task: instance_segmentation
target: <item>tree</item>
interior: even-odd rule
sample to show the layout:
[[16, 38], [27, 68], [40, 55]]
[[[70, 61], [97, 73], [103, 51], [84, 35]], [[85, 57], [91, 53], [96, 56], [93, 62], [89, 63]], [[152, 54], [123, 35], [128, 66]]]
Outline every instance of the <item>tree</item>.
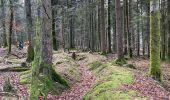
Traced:
[[160, 61], [160, 16], [159, 5], [159, 1], [157, 0], [153, 0], [149, 2], [151, 3], [150, 7], [151, 9], [150, 13], [151, 11], [150, 18], [150, 75], [156, 80], [161, 81], [161, 76]]
[[8, 54], [12, 53], [11, 52], [11, 44], [12, 40], [13, 26], [14, 15], [13, 6], [13, 1], [12, 0], [8, 1], [10, 2], [10, 25], [9, 30], [8, 43], [9, 48], [8, 49]]
[[6, 47], [7, 47], [7, 42], [6, 31], [5, 18], [6, 17], [5, 10], [5, 0], [1, 0], [2, 8], [2, 18], [4, 19], [2, 19], [3, 33], [3, 46]]
[[[53, 42], [53, 48], [54, 50], [58, 50], [57, 40], [56, 37], [56, 21], [55, 23], [56, 19], [55, 21], [56, 13], [56, 12], [54, 8], [52, 10], [52, 28]], [[57, 4], [58, 0], [52, 0], [51, 3], [52, 6], [55, 6]]]
[[123, 22], [122, 15], [122, 11], [121, 7], [120, 0], [115, 0], [115, 5], [116, 19], [116, 27], [117, 41], [117, 53], [118, 57], [117, 55], [118, 59], [117, 60], [118, 62], [123, 60], [124, 57], [123, 52], [123, 34], [122, 29], [123, 31], [122, 20]]
[[108, 0], [108, 52], [111, 53], [112, 52], [111, 47], [111, 0]]
[[170, 62], [170, 0], [166, 1], [168, 2], [168, 17], [167, 15], [168, 21], [168, 36], [169, 34], [168, 41], [168, 59]]
[[27, 56], [28, 54], [27, 59], [28, 62], [32, 62], [34, 59], [34, 52], [33, 44], [32, 40], [33, 42], [32, 37], [33, 39], [32, 35], [34, 34], [33, 27], [32, 17], [31, 13], [32, 15], [31, 10], [31, 1], [29, 0], [25, 0], [26, 15], [27, 29], [28, 38], [29, 42], [28, 50], [26, 51], [28, 52]]
[[105, 25], [105, 9], [104, 8], [105, 0], [101, 0], [101, 50], [103, 54], [104, 52], [104, 55], [107, 51], [107, 46], [106, 43], [107, 45], [106, 40]]
[[52, 66], [52, 56], [53, 54], [52, 49], [53, 51], [52, 44], [52, 27], [51, 29], [52, 21], [52, 13], [51, 4], [51, 0], [44, 0], [40, 3], [42, 3], [41, 12], [42, 12], [41, 21], [39, 17], [39, 22], [40, 20], [42, 24], [41, 27], [41, 33], [36, 33], [36, 38], [35, 53], [35, 57], [32, 70], [32, 74], [31, 89], [30, 99], [33, 100], [37, 100], [39, 96], [43, 96], [45, 99], [50, 91], [53, 93], [58, 93], [57, 86], [55, 82], [56, 81], [57, 81], [56, 77], [58, 76]]

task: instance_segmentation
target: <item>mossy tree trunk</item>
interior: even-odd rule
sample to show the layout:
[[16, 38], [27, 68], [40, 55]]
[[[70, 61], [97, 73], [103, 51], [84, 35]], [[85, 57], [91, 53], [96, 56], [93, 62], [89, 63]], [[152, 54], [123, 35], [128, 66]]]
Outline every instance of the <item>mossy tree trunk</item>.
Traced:
[[51, 4], [51, 0], [44, 0], [40, 3], [42, 3], [41, 12], [42, 12], [41, 21], [42, 25], [41, 26], [41, 34], [36, 33], [37, 37], [36, 40], [35, 53], [35, 57], [34, 64], [32, 70], [32, 77], [31, 88], [31, 92], [30, 99], [33, 100], [38, 100], [39, 95], [40, 96], [43, 96], [45, 99], [46, 97], [50, 91], [53, 92], [52, 89], [54, 89], [54, 85], [55, 85], [53, 80], [52, 79], [52, 75], [54, 71], [52, 67], [52, 49], [53, 51], [52, 44], [52, 31], [51, 27], [52, 23], [52, 13]]
[[31, 12], [32, 12], [31, 9], [31, 1], [29, 0], [25, 0], [26, 15], [27, 28], [27, 32], [28, 36], [29, 44], [27, 52], [28, 53], [27, 56], [27, 62], [32, 62], [34, 59], [34, 52], [33, 43], [32, 36], [34, 32], [33, 29], [32, 17]]
[[150, 1], [150, 7], [151, 7], [150, 11], [151, 9], [150, 14], [151, 12], [150, 19], [150, 35], [151, 33], [150, 38], [150, 73], [151, 77], [152, 77], [156, 80], [161, 81], [161, 76], [160, 61], [160, 17], [159, 4], [159, 0], [154, 0]]

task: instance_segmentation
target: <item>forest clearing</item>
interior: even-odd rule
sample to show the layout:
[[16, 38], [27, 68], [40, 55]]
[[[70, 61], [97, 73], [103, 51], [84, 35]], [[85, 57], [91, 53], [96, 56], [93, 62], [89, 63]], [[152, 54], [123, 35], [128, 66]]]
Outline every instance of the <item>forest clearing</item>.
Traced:
[[0, 83], [0, 100], [170, 100], [170, 0], [0, 0]]

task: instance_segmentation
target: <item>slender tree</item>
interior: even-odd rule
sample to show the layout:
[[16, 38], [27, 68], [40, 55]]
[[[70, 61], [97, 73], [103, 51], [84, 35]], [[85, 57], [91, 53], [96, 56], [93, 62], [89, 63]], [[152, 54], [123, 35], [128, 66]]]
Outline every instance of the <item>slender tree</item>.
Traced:
[[122, 30], [123, 32], [122, 28], [123, 30], [122, 22], [123, 20], [121, 16], [122, 16], [122, 11], [121, 7], [120, 0], [115, 0], [115, 5], [116, 19], [116, 27], [117, 41], [117, 49], [118, 61], [121, 61], [122, 60], [124, 56], [123, 55], [123, 33]]
[[107, 44], [106, 46], [107, 42], [106, 44], [106, 38], [105, 25], [105, 11], [104, 7], [105, 3], [105, 0], [101, 0], [101, 50], [103, 54], [104, 52], [104, 55], [107, 51]]
[[6, 31], [5, 18], [6, 17], [5, 10], [5, 0], [1, 0], [2, 8], [2, 18], [4, 19], [2, 19], [3, 33], [3, 46], [6, 47], [7, 47], [7, 40]]
[[32, 62], [34, 59], [34, 53], [33, 42], [32, 38], [34, 37], [32, 37], [34, 33], [33, 28], [32, 16], [31, 13], [32, 15], [31, 6], [31, 1], [29, 0], [25, 0], [25, 4], [26, 14], [27, 30], [28, 37], [29, 43], [28, 49], [27, 52], [28, 52], [27, 56], [27, 60], [28, 62]]
[[168, 57], [167, 57], [170, 62], [170, 0], [166, 1], [168, 2], [168, 10], [167, 8], [168, 12], [168, 17], [167, 15], [168, 23], [168, 36], [169, 34], [168, 41]]
[[8, 50], [8, 54], [12, 53], [11, 52], [11, 44], [12, 40], [13, 26], [14, 15], [13, 6], [13, 1], [12, 0], [8, 1], [10, 2], [10, 20], [9, 33], [8, 38], [9, 36], [8, 41], [8, 46], [9, 46]]
[[108, 0], [108, 52], [111, 53], [112, 52], [111, 47], [111, 0]]

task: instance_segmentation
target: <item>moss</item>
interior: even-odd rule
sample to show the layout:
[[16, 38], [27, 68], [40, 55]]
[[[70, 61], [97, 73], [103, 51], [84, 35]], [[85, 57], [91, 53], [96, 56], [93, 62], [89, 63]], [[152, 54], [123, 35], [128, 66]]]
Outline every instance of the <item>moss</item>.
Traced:
[[31, 76], [32, 76], [30, 72], [29, 73], [25, 73], [21, 75], [20, 76], [20, 84], [31, 84]]
[[[135, 96], [137, 93], [136, 92], [132, 90], [126, 91], [114, 91], [116, 92], [110, 90], [105, 92], [104, 92], [96, 96], [99, 98], [90, 97], [92, 98], [88, 99], [84, 98], [84, 100], [95, 100], [93, 99], [98, 100], [133, 100], [134, 99], [133, 96]], [[137, 98], [139, 97], [135, 98], [135, 100], [147, 100], [145, 98], [141, 99], [143, 98]]]
[[94, 62], [89, 64], [90, 67], [89, 70], [94, 70], [98, 68], [100, 68], [98, 67], [102, 65], [102, 63], [98, 61], [96, 61]]
[[161, 81], [161, 76], [160, 61], [160, 12], [158, 11], [154, 11], [156, 12], [152, 12], [151, 14], [150, 21], [151, 19], [150, 26], [151, 24], [150, 33], [151, 31], [150, 42], [151, 45], [150, 50], [150, 67], [151, 65], [150, 70], [150, 76], [154, 78], [156, 80]]
[[31, 93], [30, 98], [31, 100], [35, 100], [38, 99], [39, 96], [43, 96], [45, 99], [50, 91], [53, 95], [58, 95], [62, 91], [68, 88], [69, 88], [69, 86], [67, 82], [68, 81], [66, 81], [58, 74], [56, 72], [52, 66], [53, 65], [45, 64], [47, 63], [42, 63], [38, 66], [37, 67], [37, 62], [34, 62], [34, 67], [32, 68], [32, 72], [31, 87], [31, 91], [30, 89]]
[[30, 63], [31, 62], [34, 60], [34, 48], [31, 46], [29, 46], [27, 52], [28, 52], [26, 61]]
[[[138, 92], [131, 90], [123, 90], [119, 89], [120, 86], [124, 84], [132, 84], [134, 80], [133, 73], [126, 68], [115, 66], [114, 66], [109, 62], [103, 64], [99, 62], [94, 62], [90, 64], [89, 63], [89, 68], [93, 68], [93, 70], [91, 70], [96, 77], [98, 81], [97, 82], [93, 87], [83, 98], [85, 100], [133, 100], [134, 98], [138, 100], [146, 100], [146, 98], [144, 98], [138, 97]], [[97, 67], [94, 66], [96, 65]]]
[[53, 67], [52, 69], [52, 76], [51, 76], [53, 80], [65, 86], [69, 87], [69, 85], [67, 81], [58, 74], [56, 72]]
[[8, 77], [6, 81], [5, 79], [5, 83], [3, 87], [3, 91], [6, 92], [14, 92], [14, 89], [10, 82], [9, 78]]
[[[105, 70], [105, 68], [109, 68], [106, 70], [110, 69], [111, 73], [111, 74], [100, 72], [96, 73], [96, 75], [99, 79], [99, 80], [93, 88], [84, 96], [84, 100], [102, 100], [106, 99], [107, 100], [109, 98], [112, 100], [117, 100], [116, 95], [117, 94], [113, 94], [112, 90], [116, 89], [117, 88], [123, 84], [129, 84], [133, 82], [133, 74], [131, 72], [122, 70], [122, 68], [118, 68], [114, 66], [115, 67], [107, 66], [109, 67], [104, 67], [103, 70]], [[101, 65], [99, 69], [103, 68], [102, 67], [102, 65]], [[118, 100], [121, 99], [120, 97]], [[110, 97], [111, 97], [113, 98], [111, 99]], [[122, 93], [121, 95], [123, 95]]]
[[115, 63], [116, 64], [120, 66], [121, 66], [127, 63], [125, 59], [123, 58], [121, 59], [117, 59], [114, 61]]
[[30, 100], [37, 100], [39, 96], [42, 96], [46, 98], [49, 92], [51, 91], [53, 94], [58, 95], [59, 93], [58, 87], [56, 83], [55, 85], [55, 82], [51, 80], [48, 76], [43, 76], [39, 77], [34, 77], [31, 79], [35, 81], [32, 81], [31, 90]]

